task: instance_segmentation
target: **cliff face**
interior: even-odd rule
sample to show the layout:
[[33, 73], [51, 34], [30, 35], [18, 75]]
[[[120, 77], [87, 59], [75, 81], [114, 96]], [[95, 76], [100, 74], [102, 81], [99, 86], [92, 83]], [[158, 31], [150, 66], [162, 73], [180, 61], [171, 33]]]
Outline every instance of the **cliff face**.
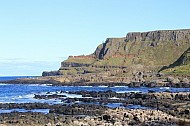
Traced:
[[[163, 31], [139, 32], [128, 33], [125, 38], [108, 38], [105, 43], [99, 45], [97, 49], [95, 50], [94, 54], [96, 58], [106, 60], [106, 64], [103, 60], [102, 64], [107, 65], [105, 64], [113, 65], [111, 64], [122, 66], [128, 66], [134, 64], [141, 64], [146, 66], [150, 66], [154, 67], [158, 69], [162, 67], [163, 66], [167, 66], [172, 63], [176, 61], [190, 46], [190, 30], [161, 30]], [[97, 64], [101, 64], [101, 63], [97, 63]]]
[[[95, 54], [97, 58], [101, 59], [105, 56], [106, 57], [116, 54], [116, 53], [121, 54], [132, 54], [131, 50], [134, 50], [131, 48], [138, 48], [140, 52], [140, 50], [147, 47], [148, 46], [154, 47], [160, 44], [168, 46], [167, 45], [167, 44], [173, 46], [171, 45], [178, 46], [182, 46], [187, 44], [189, 47], [190, 37], [190, 30], [163, 30], [159, 31], [143, 32], [132, 32], [127, 34], [125, 38], [108, 38], [104, 44], [99, 45], [94, 54]], [[142, 46], [138, 47], [140, 43], [140, 45]]]
[[125, 40], [126, 42], [131, 41], [135, 42], [136, 40], [136, 42], [143, 41], [175, 41], [173, 42], [178, 41], [190, 41], [190, 30], [162, 30], [158, 31], [144, 32], [138, 32], [128, 33]]
[[125, 38], [108, 38], [105, 43], [102, 44], [98, 46], [94, 53], [96, 58], [100, 59], [104, 59], [103, 58], [107, 56], [105, 55], [110, 55], [110, 56], [115, 54], [115, 53], [119, 52], [121, 53], [125, 51], [125, 48], [122, 48], [126, 45], [125, 40]]
[[[82, 69], [92, 67], [100, 68], [101, 67], [115, 66], [113, 67], [116, 68], [116, 66], [123, 67], [128, 67], [136, 65], [140, 65], [144, 67], [144, 69], [149, 70], [158, 71], [164, 66], [168, 66], [172, 64], [184, 54], [190, 47], [190, 29], [186, 29], [184, 30], [164, 30], [145, 32], [137, 32], [127, 33], [126, 37], [118, 38], [109, 38], [103, 43], [99, 45], [93, 54], [86, 56], [70, 56], [67, 60], [62, 62], [61, 70], [65, 69], [65, 67], [82, 67]], [[77, 73], [77, 71], [74, 72]]]

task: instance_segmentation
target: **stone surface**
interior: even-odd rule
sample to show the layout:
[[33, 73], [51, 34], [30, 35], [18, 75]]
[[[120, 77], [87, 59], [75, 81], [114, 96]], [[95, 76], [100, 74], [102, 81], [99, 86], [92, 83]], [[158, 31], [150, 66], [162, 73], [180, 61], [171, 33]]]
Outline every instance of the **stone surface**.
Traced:
[[187, 83], [187, 84], [190, 83], [189, 79], [187, 78], [183, 78], [182, 82]]
[[144, 41], [157, 41], [155, 42], [162, 41], [174, 41], [174, 42], [182, 40], [185, 41], [190, 41], [190, 30], [186, 29], [188, 30], [162, 30], [158, 31], [142, 32], [136, 32], [128, 33], [125, 40], [126, 42], [131, 41], [135, 42]]

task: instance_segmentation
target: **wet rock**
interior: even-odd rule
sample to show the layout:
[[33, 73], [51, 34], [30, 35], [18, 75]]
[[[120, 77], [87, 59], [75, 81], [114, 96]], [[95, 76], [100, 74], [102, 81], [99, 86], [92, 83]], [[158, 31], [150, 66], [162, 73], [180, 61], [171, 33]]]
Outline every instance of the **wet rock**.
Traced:
[[150, 88], [155, 87], [156, 87], [157, 83], [153, 82], [151, 82], [143, 84], [147, 87], [152, 87]]
[[139, 82], [132, 82], [127, 86], [132, 87], [140, 87], [141, 85], [141, 83]]
[[66, 95], [59, 95], [55, 94], [49, 95], [51, 94], [45, 95], [39, 95], [35, 94], [34, 98], [39, 99], [51, 99], [63, 97], [66, 97]]
[[50, 113], [55, 113], [67, 115], [99, 115], [107, 109], [107, 107], [101, 106], [90, 104], [91, 105], [85, 104], [80, 104], [82, 105], [76, 104], [72, 104], [74, 105], [65, 106], [61, 107], [63, 106], [60, 106], [50, 110]]
[[148, 93], [155, 93], [155, 91], [153, 90], [148, 90]]

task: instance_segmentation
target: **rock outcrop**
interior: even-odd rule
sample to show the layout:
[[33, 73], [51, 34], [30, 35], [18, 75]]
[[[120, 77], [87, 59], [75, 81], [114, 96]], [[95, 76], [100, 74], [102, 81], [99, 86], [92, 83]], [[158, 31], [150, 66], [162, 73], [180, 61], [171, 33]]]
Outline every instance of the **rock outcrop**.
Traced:
[[161, 30], [157, 31], [143, 32], [132, 32], [127, 34], [125, 41], [127, 42], [132, 41], [132, 42], [149, 41], [156, 41], [154, 42], [163, 41], [171, 41], [175, 42], [180, 41], [190, 41], [190, 30], [188, 29], [186, 29], [181, 30]]
[[44, 71], [42, 74], [42, 76], [55, 76], [60, 75], [59, 71]]
[[122, 48], [126, 45], [125, 40], [125, 38], [109, 38], [105, 41], [106, 42], [98, 46], [94, 53], [95, 57], [98, 59], [102, 59], [108, 56], [112, 56], [116, 54], [118, 52], [120, 54], [122, 54], [126, 49], [127, 48]]
[[85, 66], [86, 67], [90, 66], [90, 64], [81, 63], [67, 62], [62, 62], [61, 65], [63, 67], [81, 67]]

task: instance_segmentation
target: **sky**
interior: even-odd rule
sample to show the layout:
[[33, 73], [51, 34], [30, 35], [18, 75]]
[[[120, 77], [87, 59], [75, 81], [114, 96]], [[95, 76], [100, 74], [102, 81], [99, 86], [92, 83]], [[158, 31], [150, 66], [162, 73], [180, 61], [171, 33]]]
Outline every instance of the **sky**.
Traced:
[[140, 31], [138, 32], [148, 31], [170, 29], [190, 29], [190, 0], [0, 0], [0, 72], [0, 76], [41, 75], [42, 71], [47, 70], [55, 70], [59, 69], [61, 61], [65, 60], [70, 55], [85, 55], [93, 53], [97, 46], [106, 40], [106, 38], [115, 37], [124, 37], [129, 32]]

